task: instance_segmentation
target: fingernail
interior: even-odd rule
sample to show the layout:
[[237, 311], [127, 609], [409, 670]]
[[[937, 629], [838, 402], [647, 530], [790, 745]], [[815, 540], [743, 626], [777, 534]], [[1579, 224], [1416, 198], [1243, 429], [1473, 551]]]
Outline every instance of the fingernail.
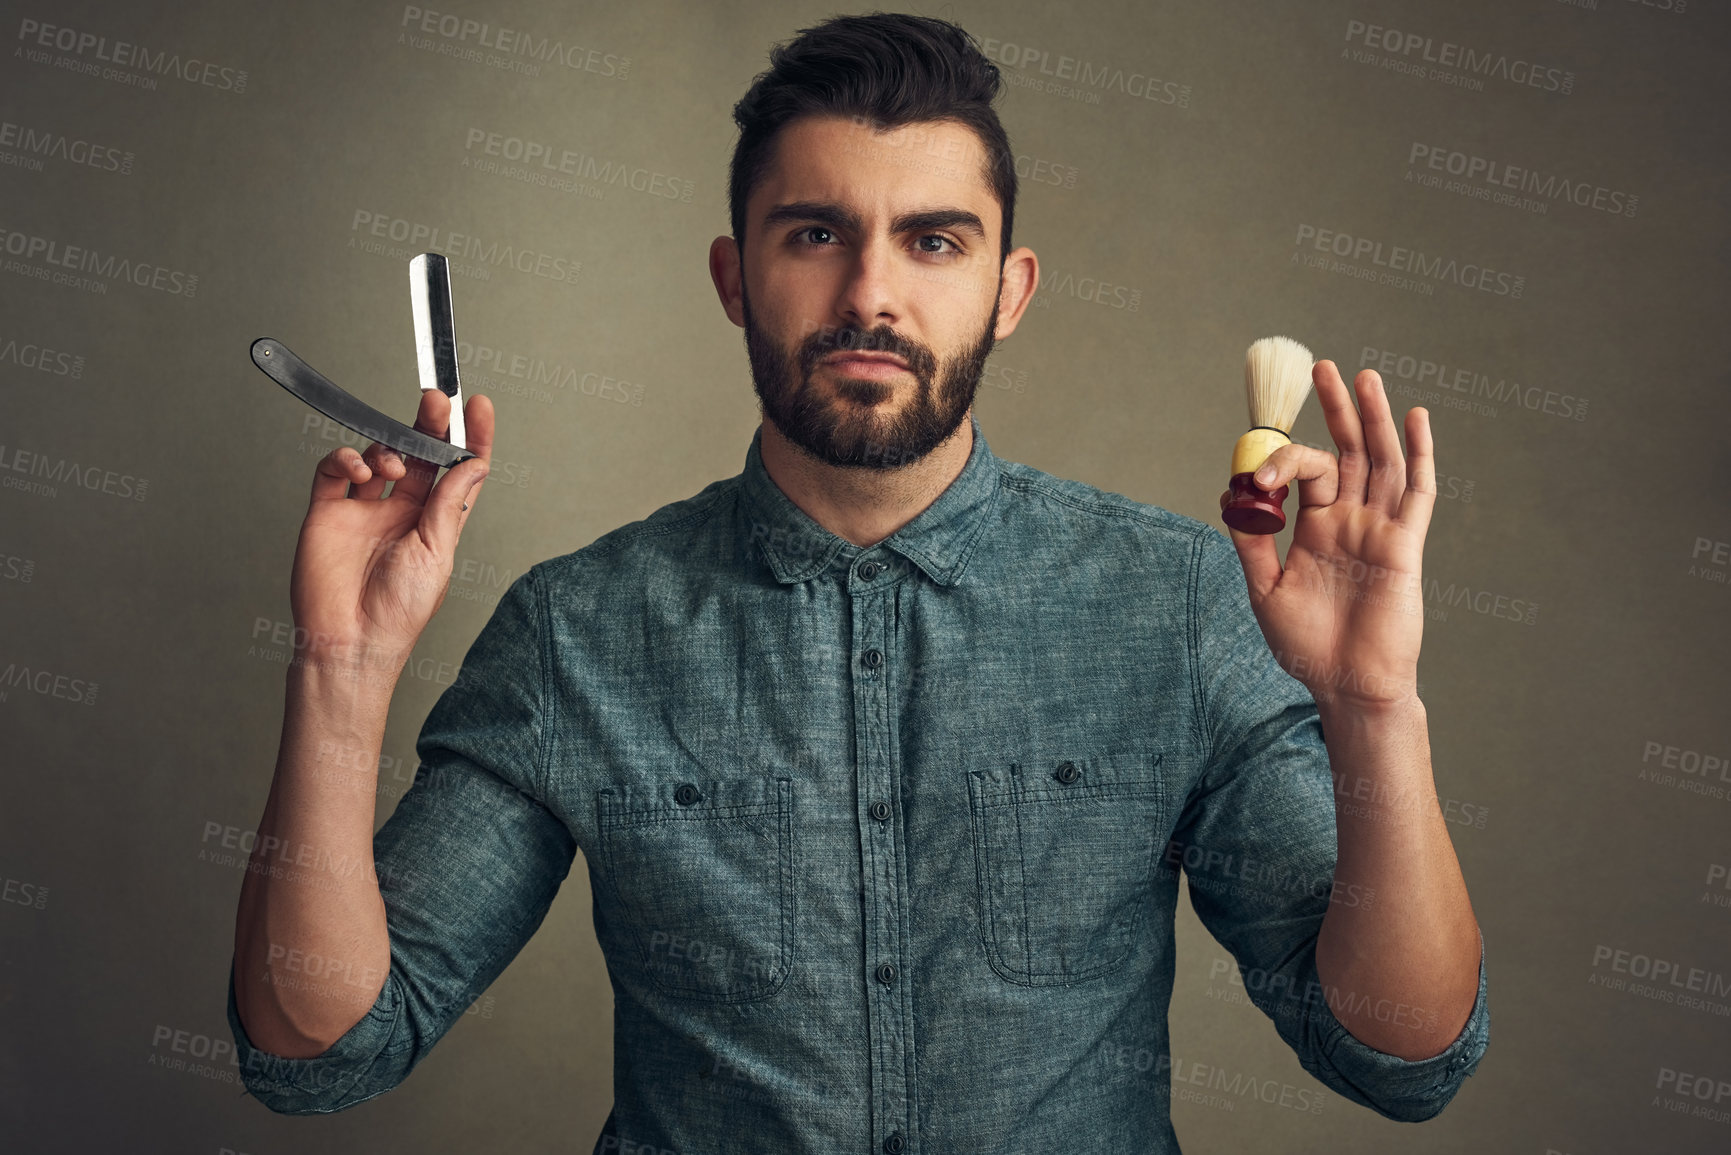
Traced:
[[1272, 466], [1265, 465], [1256, 471], [1254, 476], [1257, 481], [1265, 483], [1272, 480], [1276, 472]]

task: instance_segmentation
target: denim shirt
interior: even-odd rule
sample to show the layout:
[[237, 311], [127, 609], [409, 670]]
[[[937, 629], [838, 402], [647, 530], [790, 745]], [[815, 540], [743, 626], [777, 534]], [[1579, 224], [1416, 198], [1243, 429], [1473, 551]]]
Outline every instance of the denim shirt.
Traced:
[[1333, 784], [1313, 698], [1275, 664], [1249, 606], [1240, 562], [1223, 535], [1198, 521], [994, 456], [972, 416], [974, 442], [964, 470], [928, 508], [883, 541], [863, 549], [823, 529], [773, 484], [754, 433], [742, 472], [523, 573], [509, 588], [420, 731], [416, 780], [374, 839], [392, 949], [390, 974], [370, 1011], [321, 1056], [290, 1061], [252, 1048], [229, 995], [229, 1015], [247, 1088], [279, 1113], [335, 1112], [396, 1087], [535, 933], [580, 848], [592, 878], [594, 924], [616, 1000], [614, 1104], [596, 1152], [1174, 1152], [1166, 1020], [1175, 967], [1174, 914], [1181, 871], [1200, 919], [1238, 961], [1247, 991], [1312, 1075], [1339, 1094], [1397, 1120], [1423, 1121], [1446, 1106], [1488, 1045], [1484, 958], [1472, 1017], [1447, 1051], [1419, 1062], [1383, 1054], [1349, 1035], [1323, 998], [1314, 960], [1336, 858]]

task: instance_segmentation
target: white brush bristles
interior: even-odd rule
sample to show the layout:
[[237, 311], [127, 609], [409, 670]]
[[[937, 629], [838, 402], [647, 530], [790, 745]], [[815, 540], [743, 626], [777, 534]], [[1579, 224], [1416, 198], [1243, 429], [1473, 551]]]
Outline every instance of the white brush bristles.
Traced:
[[1287, 337], [1275, 336], [1257, 340], [1247, 349], [1245, 378], [1251, 425], [1271, 427], [1289, 433], [1312, 385], [1311, 371], [1315, 359], [1305, 346]]

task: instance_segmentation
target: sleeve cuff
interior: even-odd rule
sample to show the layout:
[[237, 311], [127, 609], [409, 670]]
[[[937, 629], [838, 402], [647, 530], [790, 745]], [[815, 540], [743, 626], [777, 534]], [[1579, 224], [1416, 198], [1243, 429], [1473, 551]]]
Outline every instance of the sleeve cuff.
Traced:
[[395, 1085], [394, 1081], [375, 1077], [387, 1057], [404, 1049], [406, 1041], [396, 1040], [401, 993], [393, 971], [369, 1011], [321, 1055], [294, 1060], [259, 1050], [252, 1043], [239, 1017], [231, 962], [227, 999], [227, 1016], [235, 1044], [241, 1079], [251, 1094], [273, 1112], [296, 1115], [330, 1113], [377, 1096]]
[[1420, 1122], [1434, 1117], [1452, 1100], [1467, 1076], [1474, 1073], [1489, 1044], [1488, 988], [1484, 946], [1481, 940], [1478, 987], [1473, 1009], [1457, 1038], [1440, 1054], [1421, 1060], [1406, 1060], [1378, 1050], [1356, 1038], [1340, 1023], [1324, 1000], [1319, 1000], [1320, 1068], [1311, 1072], [1337, 1092], [1397, 1121]]

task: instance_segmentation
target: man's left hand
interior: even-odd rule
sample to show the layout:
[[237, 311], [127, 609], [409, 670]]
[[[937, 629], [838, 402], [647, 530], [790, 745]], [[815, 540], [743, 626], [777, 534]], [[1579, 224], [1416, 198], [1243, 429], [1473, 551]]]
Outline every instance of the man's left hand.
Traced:
[[1254, 474], [1255, 483], [1266, 492], [1296, 480], [1299, 500], [1292, 540], [1283, 568], [1273, 536], [1229, 532], [1244, 568], [1251, 606], [1279, 665], [1308, 688], [1320, 706], [1378, 709], [1414, 700], [1423, 621], [1421, 552], [1437, 491], [1427, 410], [1411, 408], [1405, 418], [1405, 457], [1379, 374], [1367, 369], [1356, 375], [1357, 407], [1334, 362], [1323, 359], [1312, 367], [1313, 382], [1340, 456], [1296, 443], [1280, 447]]

